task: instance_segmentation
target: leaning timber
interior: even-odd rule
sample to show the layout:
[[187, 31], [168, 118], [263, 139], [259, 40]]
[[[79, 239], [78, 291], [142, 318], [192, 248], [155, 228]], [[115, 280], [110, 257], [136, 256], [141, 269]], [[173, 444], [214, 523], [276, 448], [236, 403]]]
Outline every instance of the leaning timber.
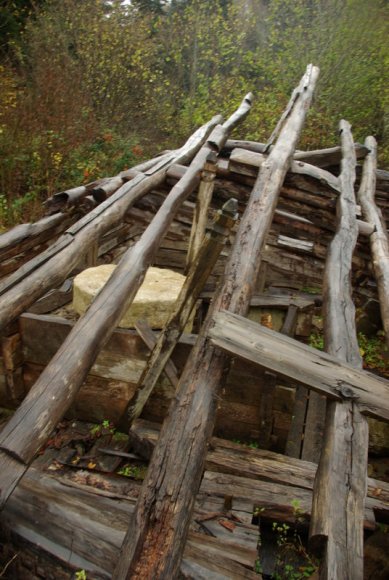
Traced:
[[[319, 71], [310, 65], [266, 144], [229, 135], [251, 109], [251, 94], [224, 124], [219, 114], [198, 131], [179, 149], [167, 151], [119, 174], [57, 192], [43, 205], [44, 216], [36, 223], [20, 225], [0, 237], [0, 459], [1, 463], [0, 574], [14, 578], [74, 578], [76, 571], [97, 579], [156, 578], [235, 579], [283, 576], [285, 570], [328, 578], [363, 578], [379, 551], [368, 546], [386, 540], [376, 528], [389, 524], [389, 483], [384, 468], [389, 454], [389, 364], [386, 359], [388, 293], [385, 280], [389, 218], [389, 173], [376, 168], [376, 142], [368, 137], [364, 145], [354, 144], [348, 123], [341, 122], [341, 146], [314, 151], [295, 150]], [[161, 293], [147, 306], [149, 265], [172, 282], [166, 304]], [[92, 292], [80, 286], [80, 280], [107, 270], [115, 274]], [[288, 549], [280, 548], [274, 525], [284, 533]], [[377, 347], [376, 365], [365, 352], [374, 343]], [[325, 350], [316, 349], [324, 334]]]
[[[277, 198], [305, 118], [305, 112], [309, 105], [319, 71], [310, 65], [292, 97], [293, 106], [272, 152], [260, 172], [238, 232], [224, 276], [224, 283], [213, 303], [195, 348], [193, 356], [185, 368], [178, 387], [177, 400], [160, 436], [136, 510], [125, 539], [114, 578], [164, 578], [173, 577], [177, 574], [197, 490], [200, 482], [206, 445], [213, 426], [215, 410], [215, 395], [224, 370], [225, 358], [208, 346], [207, 333], [213, 325], [213, 316], [222, 308], [229, 308], [242, 314], [247, 311], [260, 264], [260, 256], [275, 208]], [[169, 535], [161, 535], [161, 529], [169, 529]], [[250, 260], [243, 260], [244, 255], [250, 255]]]
[[[125, 254], [110, 280], [88, 311], [75, 327], [36, 384], [5, 428], [0, 437], [0, 447], [7, 469], [0, 483], [1, 495], [1, 506], [5, 502], [36, 453], [49, 436], [53, 428], [69, 407], [101, 348], [108, 338], [135, 296], [153, 259], [161, 239], [166, 232], [178, 207], [193, 190], [198, 182], [198, 177], [213, 148], [220, 149], [227, 138], [229, 130], [250, 112], [251, 96], [247, 95], [236, 115], [232, 116], [223, 126], [217, 126], [210, 135], [191, 163], [190, 169], [179, 182], [175, 185], [154, 219], [138, 243]], [[49, 409], [47, 401], [52, 401]], [[104, 310], [104, 318], [100, 315]]]

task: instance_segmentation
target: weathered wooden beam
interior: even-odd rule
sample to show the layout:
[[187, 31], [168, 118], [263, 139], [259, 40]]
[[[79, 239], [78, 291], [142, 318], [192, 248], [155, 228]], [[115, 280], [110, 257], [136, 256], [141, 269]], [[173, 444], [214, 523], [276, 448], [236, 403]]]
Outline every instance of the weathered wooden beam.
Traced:
[[[138, 320], [135, 325], [136, 330], [150, 350], [152, 352], [155, 348], [157, 344], [158, 339], [156, 339], [153, 331], [148, 324], [146, 320]], [[173, 361], [169, 358], [166, 363], [163, 370], [173, 386], [177, 388], [179, 380], [177, 369]]]
[[[267, 449], [270, 445], [270, 440], [273, 421], [273, 401], [277, 377], [274, 373], [266, 372], [264, 374], [264, 383], [261, 390], [260, 409], [260, 423], [258, 442], [261, 448]], [[284, 334], [288, 336], [293, 336], [296, 328], [298, 312], [298, 307], [295, 305], [289, 305], [281, 331]]]
[[60, 285], [76, 265], [80, 262], [93, 244], [113, 226], [121, 222], [129, 208], [139, 199], [154, 187], [163, 182], [168, 168], [174, 162], [184, 162], [191, 159], [200, 148], [214, 127], [221, 121], [221, 117], [217, 116], [192, 135], [185, 145], [168, 159], [161, 162], [162, 166], [158, 165], [148, 172], [140, 174], [132, 180], [121, 187], [110, 197], [72, 226], [63, 234], [59, 240], [38, 256], [25, 264], [16, 272], [0, 283], [0, 330], [24, 311], [34, 302], [52, 288]]
[[327, 402], [325, 395], [310, 390], [307, 395], [306, 402], [307, 403], [305, 417], [305, 421], [303, 440], [301, 451], [301, 458], [308, 461], [319, 462], [322, 446], [325, 425], [326, 407]]
[[[236, 149], [232, 151], [229, 161], [229, 170], [236, 173], [241, 173], [255, 177], [259, 167], [263, 164], [266, 159], [266, 156], [259, 153], [252, 152], [242, 149]], [[323, 182], [336, 191], [339, 192], [339, 183], [338, 178], [331, 173], [325, 170], [301, 161], [293, 160], [289, 169], [291, 173], [306, 175]]]
[[11, 249], [15, 248], [19, 251], [20, 246], [28, 239], [32, 238], [36, 244], [39, 240], [39, 236], [49, 231], [61, 224], [68, 217], [64, 214], [60, 213], [52, 216], [45, 217], [34, 223], [19, 224], [7, 232], [0, 235], [0, 259], [6, 259], [10, 254]]
[[[356, 399], [346, 396], [343, 402], [328, 402], [322, 453], [315, 480], [310, 531], [310, 545], [322, 555], [320, 578], [324, 579], [363, 580], [363, 523], [366, 492], [367, 458], [369, 441], [367, 419], [361, 415]], [[323, 287], [324, 336], [326, 352], [358, 369], [362, 369], [362, 359], [360, 355], [355, 324], [355, 309], [352, 299], [351, 277], [353, 252], [357, 241], [356, 206], [354, 190], [356, 160], [350, 124], [341, 120], [340, 127], [343, 156], [340, 175], [341, 189], [337, 210], [338, 224], [337, 231], [328, 251]]]
[[318, 73], [318, 68], [309, 66], [298, 87], [299, 97], [295, 100], [293, 108], [273, 150], [260, 172], [235, 239], [226, 270], [223, 284], [211, 307], [191, 356], [181, 376], [179, 387], [155, 450], [136, 508], [135, 516], [130, 525], [123, 544], [120, 557], [113, 578], [122, 580], [126, 578], [159, 579], [176, 577], [178, 571], [197, 490], [201, 480], [207, 442], [212, 431], [216, 410], [216, 394], [227, 359], [210, 346], [207, 337], [210, 328], [213, 324], [213, 315], [222, 308], [230, 308], [241, 313], [247, 313], [261, 261], [260, 257], [271, 222], [281, 186], [294, 151], [312, 96]]
[[[3, 526], [19, 536], [35, 544], [35, 550], [43, 550], [61, 559], [77, 569], [85, 569], [88, 577], [108, 579], [113, 571], [128, 522], [132, 515], [139, 486], [137, 482], [114, 480], [96, 473], [89, 473], [87, 478], [82, 470], [61, 478], [49, 475], [36, 466], [30, 468], [10, 500], [3, 514]], [[216, 564], [222, 570], [232, 570], [237, 578], [259, 579], [250, 569], [255, 564], [257, 531], [253, 525], [236, 523], [234, 533], [228, 532], [215, 519], [211, 534], [191, 532], [186, 543], [182, 570], [190, 566], [200, 571], [202, 578], [211, 578]], [[196, 519], [201, 520], [204, 512], [198, 511], [194, 514], [193, 526], [199, 528]], [[87, 479], [101, 485], [100, 489], [86, 483]], [[76, 482], [77, 475], [82, 484]], [[236, 510], [238, 518], [240, 512]]]
[[[342, 155], [341, 146], [335, 146], [337, 147], [308, 151], [296, 151], [293, 158], [316, 166], [317, 167], [327, 167], [339, 165], [341, 161]], [[226, 151], [230, 151], [237, 148], [240, 148], [257, 153], [265, 153], [267, 148], [266, 144], [250, 141], [236, 140], [228, 139], [225, 148]], [[367, 146], [356, 143], [355, 146], [355, 151], [357, 159], [364, 159], [370, 150]]]
[[[229, 132], [219, 125], [212, 132], [207, 141], [196, 154], [190, 166], [191, 170], [186, 173], [182, 180], [175, 185], [165, 200], [154, 218], [137, 243], [126, 252], [107, 283], [94, 300], [85, 314], [77, 323], [14, 415], [0, 435], [0, 448], [2, 452], [18, 459], [25, 469], [40, 447], [48, 438], [54, 427], [70, 406], [102, 347], [107, 341], [123, 315], [132, 302], [158, 249], [161, 240], [166, 233], [177, 210], [198, 183], [200, 173], [211, 151], [223, 145]], [[0, 472], [0, 506], [4, 503], [14, 488], [9, 485], [3, 486], [3, 477]], [[251, 96], [247, 95], [240, 108], [241, 120], [249, 112], [251, 105]], [[76, 232], [80, 227], [79, 223], [72, 231]], [[198, 149], [198, 137], [194, 146]], [[186, 147], [183, 155], [187, 154]], [[98, 224], [92, 226], [98, 228]]]
[[374, 137], [368, 137], [365, 142], [366, 147], [370, 148], [364, 163], [362, 178], [358, 194], [358, 199], [361, 206], [364, 219], [374, 227], [374, 232], [370, 237], [370, 245], [373, 261], [374, 272], [377, 283], [380, 305], [382, 322], [385, 331], [386, 341], [389, 347], [389, 241], [385, 223], [380, 209], [376, 204], [375, 200], [376, 178], [377, 150], [377, 145]]
[[348, 364], [339, 362], [336, 357], [319, 351], [304, 344], [259, 325], [242, 317], [225, 311], [218, 313], [215, 317], [215, 325], [210, 332], [211, 342], [216, 346], [233, 355], [252, 362], [313, 389], [335, 400], [342, 400], [346, 398], [354, 398], [363, 412], [374, 417], [389, 421], [389, 385], [388, 381], [365, 371], [354, 368]]
[[[234, 475], [256, 480], [263, 480], [312, 490], [317, 469], [317, 464], [270, 451], [261, 449], [252, 449], [234, 442], [216, 437], [212, 437], [209, 443], [205, 465], [205, 469], [209, 471]], [[149, 460], [155, 447], [160, 431], [161, 425], [141, 419], [137, 419], [134, 423], [130, 435], [131, 444], [140, 456]], [[389, 483], [367, 477], [369, 507], [381, 513], [387, 512], [387, 516], [381, 521], [387, 521], [389, 517]]]
[[161, 372], [168, 361], [187, 323], [199, 296], [215, 264], [237, 218], [237, 207], [236, 200], [229, 200], [218, 213], [215, 222], [203, 241], [177, 299], [174, 309], [159, 337], [139, 381], [137, 390], [127, 409], [121, 425], [128, 428], [131, 424], [141, 413], [156, 384]]
[[189, 272], [191, 265], [194, 261], [199, 250], [205, 235], [208, 218], [208, 211], [214, 188], [214, 183], [216, 175], [216, 154], [215, 157], [207, 162], [204, 167], [202, 174], [197, 197], [189, 242], [186, 267], [186, 273]]
[[118, 189], [127, 181], [134, 178], [139, 173], [144, 173], [156, 166], [161, 164], [161, 161], [166, 160], [175, 152], [168, 152], [135, 166], [128, 170], [122, 171], [118, 175], [111, 177], [99, 179], [91, 183], [55, 193], [54, 195], [46, 200], [45, 205], [49, 213], [57, 212], [79, 204], [84, 202], [85, 198], [90, 196], [97, 204], [103, 201]]

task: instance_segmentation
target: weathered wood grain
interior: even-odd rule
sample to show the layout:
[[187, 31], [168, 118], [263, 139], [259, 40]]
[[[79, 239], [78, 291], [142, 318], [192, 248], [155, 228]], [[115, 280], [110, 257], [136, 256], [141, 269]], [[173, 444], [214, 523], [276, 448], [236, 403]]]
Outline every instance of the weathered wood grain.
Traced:
[[[346, 396], [343, 402], [328, 402], [323, 447], [315, 480], [310, 531], [310, 545], [321, 553], [320, 575], [322, 579], [363, 580], [363, 525], [366, 491], [368, 446], [369, 440], [367, 419], [361, 415], [356, 398]], [[338, 200], [337, 214], [338, 220], [337, 230], [328, 252], [323, 285], [324, 341], [325, 350], [332, 355], [358, 369], [362, 369], [362, 360], [359, 350], [355, 322], [355, 309], [352, 299], [351, 276], [353, 252], [357, 241], [358, 229], [356, 222], [356, 204], [354, 190], [356, 160], [350, 124], [341, 120], [340, 127], [343, 157], [339, 179], [341, 184], [341, 194]]]
[[[309, 151], [296, 151], [294, 155], [294, 159], [303, 161], [314, 165], [318, 167], [329, 167], [339, 165], [342, 157], [342, 153], [340, 145], [335, 147]], [[228, 139], [225, 148], [226, 151], [231, 151], [237, 148], [240, 148], [257, 153], [266, 153], [267, 144], [250, 141], [236, 140]], [[355, 152], [357, 159], [364, 159], [370, 150], [367, 146], [356, 143], [355, 146]]]
[[180, 337], [183, 332], [200, 294], [213, 268], [237, 218], [236, 208], [236, 200], [229, 200], [219, 212], [213, 225], [209, 232], [203, 240], [199, 250], [195, 253], [191, 268], [176, 301], [172, 314], [161, 332], [148, 360], [147, 365], [140, 378], [135, 396], [131, 401], [122, 422], [126, 422], [127, 427], [140, 415], [146, 402], [150, 395], [164, 367], [168, 361]]
[[215, 315], [215, 326], [210, 331], [211, 342], [216, 346], [235, 356], [243, 358], [303, 384], [333, 399], [340, 400], [351, 397], [358, 401], [358, 405], [363, 413], [389, 421], [389, 382], [365, 371], [358, 370], [345, 363], [341, 363], [334, 357], [319, 351], [252, 322], [240, 316], [224, 311]]
[[[25, 264], [16, 272], [0, 284], [0, 293], [2, 297], [0, 304], [0, 329], [17, 317], [48, 290], [61, 284], [74, 267], [80, 262], [93, 244], [114, 225], [120, 223], [131, 205], [154, 187], [164, 181], [166, 172], [169, 165], [174, 162], [184, 162], [192, 157], [200, 148], [213, 128], [222, 119], [218, 115], [194, 134], [183, 147], [163, 162], [161, 168], [157, 165], [151, 173], [140, 174], [132, 180], [121, 187], [110, 197], [72, 226], [53, 245], [33, 259]], [[99, 218], [104, 214], [104, 219]]]
[[[236, 173], [243, 173], [247, 175], [255, 177], [258, 171], [258, 168], [266, 161], [266, 156], [261, 154], [248, 151], [244, 149], [236, 149], [232, 151], [229, 162], [229, 170]], [[316, 179], [320, 182], [323, 182], [339, 193], [339, 185], [338, 178], [329, 172], [325, 170], [301, 161], [293, 160], [290, 166], [289, 172], [298, 174], [307, 175]]]
[[216, 155], [205, 164], [201, 177], [198, 194], [196, 199], [196, 203], [189, 242], [186, 269], [186, 273], [189, 272], [191, 265], [194, 261], [199, 251], [204, 237], [206, 233], [206, 228], [208, 220], [208, 212], [214, 188], [214, 183], [216, 175]]
[[[166, 233], [176, 211], [198, 183], [200, 173], [211, 151], [222, 146], [228, 135], [228, 130], [217, 126], [209, 136], [208, 141], [199, 149], [204, 137], [204, 130], [194, 138], [194, 142], [186, 145], [178, 156], [184, 158], [197, 151], [188, 171], [180, 182], [176, 184], [163, 203], [152, 222], [142, 235], [138, 243], [126, 252], [108, 282], [100, 292], [82, 318], [77, 322], [64, 342], [1, 434], [0, 439], [0, 448], [23, 462], [29, 463], [42, 444], [47, 440], [53, 428], [70, 406], [102, 347], [107, 341], [121, 318], [132, 302], [157, 251], [160, 241]], [[93, 231], [98, 230], [101, 223], [108, 224], [106, 207], [104, 219], [95, 223], [96, 211], [99, 215], [105, 202], [68, 230], [74, 240], [78, 232], [88, 232], [87, 224], [93, 224]], [[251, 98], [248, 94], [242, 105], [241, 118], [247, 114], [251, 105]], [[165, 170], [153, 174], [158, 177], [157, 182], [163, 178]], [[150, 181], [143, 175], [140, 181], [141, 186]], [[2, 488], [2, 497], [7, 495], [7, 490], [2, 487], [0, 473], [0, 488]], [[116, 198], [114, 193], [107, 201]], [[88, 237], [87, 249], [91, 245]], [[13, 298], [16, 291], [13, 287]], [[209, 134], [206, 128], [205, 135]]]
[[374, 273], [377, 282], [382, 321], [385, 332], [386, 341], [389, 346], [389, 241], [385, 223], [381, 211], [375, 202], [377, 151], [377, 145], [374, 137], [367, 137], [365, 144], [369, 149], [369, 152], [365, 159], [361, 183], [358, 194], [358, 199], [361, 206], [363, 215], [366, 221], [373, 225], [375, 230], [370, 237], [370, 245], [373, 262]]
[[192, 355], [182, 374], [176, 398], [157, 445], [138, 501], [134, 520], [127, 533], [113, 578], [163, 578], [174, 577], [177, 573], [196, 493], [200, 482], [206, 446], [214, 422], [216, 407], [215, 396], [225, 365], [225, 358], [209, 347], [207, 336], [213, 313], [226, 306], [239, 312], [247, 312], [260, 264], [260, 255], [273, 215], [279, 192], [309, 106], [319, 69], [309, 66], [300, 84], [298, 97], [272, 153], [263, 165], [244, 217], [239, 228], [226, 270], [225, 280], [219, 295], [215, 298]]

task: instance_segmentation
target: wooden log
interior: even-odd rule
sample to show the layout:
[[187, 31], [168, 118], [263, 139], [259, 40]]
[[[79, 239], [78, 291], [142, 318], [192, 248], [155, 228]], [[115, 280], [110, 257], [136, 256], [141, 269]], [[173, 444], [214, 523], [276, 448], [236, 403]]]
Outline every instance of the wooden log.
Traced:
[[50, 289], [61, 284], [76, 265], [80, 262], [93, 244], [114, 225], [120, 223], [131, 205], [158, 184], [163, 182], [169, 164], [179, 161], [184, 162], [192, 157], [199, 149], [211, 131], [221, 119], [220, 115], [213, 119], [196, 132], [181, 149], [154, 172], [140, 175], [124, 185], [113, 195], [70, 228], [65, 233], [59, 240], [44, 252], [26, 264], [0, 284], [0, 294], [2, 298], [0, 306], [0, 330], [29, 307], [34, 302]]
[[196, 303], [202, 289], [209, 276], [237, 218], [236, 207], [236, 200], [229, 200], [218, 213], [212, 228], [205, 238], [196, 256], [191, 269], [177, 298], [175, 307], [170, 317], [160, 335], [139, 381], [137, 391], [129, 405], [121, 426], [129, 427], [135, 418], [140, 416], [144, 406], [150, 396], [157, 381], [163, 369], [170, 357], [184, 329]]
[[27, 311], [36, 314], [45, 314], [54, 310], [68, 303], [72, 300], [72, 293], [73, 283], [72, 279], [67, 279], [62, 285], [59, 289], [51, 290], [31, 306]]
[[[97, 296], [85, 314], [77, 323], [48, 366], [0, 435], [0, 449], [13, 457], [17, 457], [24, 467], [30, 462], [40, 447], [48, 438], [52, 430], [71, 404], [100, 350], [107, 341], [123, 315], [133, 300], [156, 253], [160, 241], [165, 234], [178, 208], [198, 183], [199, 175], [208, 157], [210, 151], [222, 146], [228, 135], [227, 129], [216, 127], [196, 155], [183, 179], [171, 191], [150, 225], [145, 231], [138, 243], [127, 251], [107, 283]], [[247, 115], [251, 106], [251, 96], [247, 95], [239, 109], [241, 119]], [[2, 485], [2, 478], [0, 473], [1, 505], [3, 505], [12, 489]], [[80, 227], [79, 223], [72, 231], [77, 232]], [[198, 148], [198, 137], [193, 147]], [[184, 148], [184, 157], [188, 148]]]
[[0, 258], [3, 260], [13, 255], [12, 249], [19, 254], [21, 247], [24, 249], [25, 240], [33, 238], [34, 244], [39, 242], [41, 236], [61, 224], [68, 217], [64, 214], [57, 214], [49, 217], [45, 217], [34, 223], [21, 224], [8, 231], [0, 236]]
[[[315, 480], [310, 531], [310, 545], [322, 555], [320, 569], [322, 578], [345, 580], [363, 580], [363, 531], [364, 505], [366, 494], [367, 458], [369, 441], [367, 420], [361, 414], [355, 399], [346, 397], [342, 403], [329, 402], [328, 407], [322, 452]], [[354, 190], [356, 160], [350, 125], [345, 121], [341, 121], [340, 126], [343, 156], [340, 178], [342, 189], [338, 202], [338, 228], [328, 253], [323, 286], [324, 330], [325, 348], [327, 352], [358, 369], [362, 368], [362, 360], [359, 352], [355, 324], [355, 311], [350, 283], [353, 251], [357, 241], [356, 206]]]
[[214, 183], [216, 175], [216, 155], [215, 158], [207, 163], [204, 167], [201, 178], [198, 195], [196, 199], [196, 203], [189, 243], [186, 268], [186, 273], [189, 272], [191, 265], [194, 261], [200, 249], [203, 239], [205, 235], [208, 218], [208, 211], [212, 196], [214, 187]]
[[[235, 442], [217, 437], [212, 437], [208, 446], [205, 467], [207, 471], [234, 475], [255, 480], [263, 480], [312, 490], [317, 469], [317, 464], [263, 449], [253, 449]], [[149, 460], [154, 449], [160, 433], [160, 425], [138, 418], [134, 423], [130, 435], [130, 440], [139, 455]], [[374, 506], [374, 498], [383, 503], [377, 503], [374, 509], [387, 511], [389, 516], [389, 483], [368, 477], [368, 496], [371, 501], [370, 506]]]
[[365, 142], [366, 147], [370, 148], [364, 163], [362, 178], [358, 194], [358, 198], [365, 220], [374, 226], [374, 232], [370, 237], [370, 245], [373, 262], [374, 273], [377, 283], [382, 321], [385, 332], [386, 340], [389, 347], [389, 241], [385, 223], [381, 211], [374, 200], [376, 185], [376, 164], [377, 146], [374, 137], [368, 137]]
[[95, 200], [96, 203], [100, 203], [121, 187], [124, 183], [137, 176], [138, 173], [145, 173], [157, 165], [160, 167], [162, 161], [166, 161], [175, 152], [168, 152], [135, 166], [131, 169], [120, 172], [117, 176], [102, 178], [88, 184], [80, 186], [56, 193], [53, 196], [46, 200], [45, 205], [49, 213], [55, 213], [84, 202], [85, 198], [90, 197]]
[[[273, 406], [276, 383], [277, 378], [275, 374], [265, 371], [265, 380], [261, 390], [260, 411], [260, 426], [258, 442], [259, 442], [260, 447], [267, 449], [270, 445], [270, 440], [273, 423]], [[297, 322], [298, 308], [294, 305], [289, 305], [281, 331], [285, 335], [290, 336], [294, 335]]]
[[[296, 151], [294, 155], [294, 159], [309, 163], [318, 167], [327, 167], [339, 165], [342, 157], [342, 153], [340, 145], [332, 148], [308, 151]], [[265, 153], [268, 145], [250, 141], [235, 140], [229, 139], [226, 143], [225, 150], [229, 151], [240, 148], [257, 153]], [[370, 150], [367, 146], [356, 143], [355, 146], [356, 159], [364, 159]]]
[[213, 314], [225, 306], [242, 313], [247, 312], [261, 262], [260, 256], [273, 215], [279, 192], [290, 161], [311, 100], [319, 69], [309, 66], [298, 88], [299, 95], [273, 151], [261, 169], [244, 217], [241, 222], [225, 273], [225, 281], [211, 307], [192, 355], [181, 376], [179, 388], [169, 416], [166, 420], [138, 501], [134, 518], [128, 530], [113, 578], [122, 580], [126, 578], [174, 578], [178, 572], [196, 492], [201, 479], [207, 441], [212, 431], [216, 409], [216, 392], [222, 376], [225, 364], [225, 357], [215, 351], [208, 343], [207, 334], [213, 323]]
[[340, 400], [351, 397], [357, 401], [362, 412], [389, 422], [389, 385], [388, 381], [372, 374], [355, 368], [345, 363], [340, 363], [335, 357], [263, 327], [240, 316], [225, 311], [218, 313], [215, 317], [215, 325], [210, 332], [211, 342], [216, 346], [233, 355], [252, 362], [262, 367], [300, 383], [335, 400]]
[[[231, 154], [229, 162], [229, 170], [236, 173], [243, 173], [247, 175], [256, 176], [258, 169], [266, 159], [266, 156], [259, 153], [255, 153], [242, 149], [236, 149]], [[304, 162], [293, 160], [290, 167], [290, 172], [298, 174], [306, 175], [326, 184], [339, 193], [339, 185], [338, 178], [329, 172]]]

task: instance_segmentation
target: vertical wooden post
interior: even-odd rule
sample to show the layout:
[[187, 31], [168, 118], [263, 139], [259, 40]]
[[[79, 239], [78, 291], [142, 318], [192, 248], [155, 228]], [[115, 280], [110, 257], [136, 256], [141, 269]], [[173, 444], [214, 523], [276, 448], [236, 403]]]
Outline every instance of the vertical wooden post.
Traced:
[[205, 235], [208, 216], [208, 210], [212, 197], [214, 186], [214, 182], [216, 175], [216, 156], [214, 152], [211, 152], [205, 165], [201, 175], [201, 179], [195, 207], [189, 243], [186, 267], [186, 273], [188, 273], [192, 264], [196, 258]]
[[[363, 525], [367, 475], [368, 429], [367, 421], [359, 411], [357, 403], [352, 400], [346, 385], [341, 385], [344, 402], [328, 402], [324, 442], [314, 486], [310, 538], [311, 547], [322, 554], [320, 579], [363, 580]], [[340, 126], [343, 155], [340, 179], [341, 193], [338, 202], [338, 227], [328, 252], [324, 278], [325, 349], [329, 353], [359, 369], [362, 365], [355, 329], [355, 309], [352, 300], [351, 275], [352, 257], [358, 234], [354, 189], [356, 157], [350, 127], [347, 122], [341, 121]]]
[[165, 421], [137, 503], [136, 509], [123, 543], [117, 567], [113, 575], [114, 580], [134, 579], [151, 580], [177, 578], [196, 494], [201, 480], [205, 458], [207, 442], [212, 432], [216, 410], [216, 393], [227, 362], [226, 356], [212, 347], [208, 339], [208, 333], [213, 324], [213, 315], [221, 309], [229, 309], [240, 314], [247, 314], [261, 261], [261, 254], [277, 203], [279, 192], [291, 160], [312, 96], [319, 69], [310, 65], [300, 83], [294, 103], [272, 152], [262, 166], [238, 231], [226, 268], [224, 281], [213, 302], [196, 344], [182, 374], [176, 398]]
[[389, 241], [384, 220], [381, 211], [377, 206], [374, 199], [376, 180], [377, 150], [377, 145], [374, 137], [368, 137], [364, 143], [369, 150], [364, 162], [362, 179], [358, 195], [358, 199], [362, 209], [362, 214], [365, 220], [374, 226], [374, 231], [370, 237], [370, 244], [373, 261], [374, 272], [377, 283], [383, 327], [384, 327], [387, 345], [389, 346]]

